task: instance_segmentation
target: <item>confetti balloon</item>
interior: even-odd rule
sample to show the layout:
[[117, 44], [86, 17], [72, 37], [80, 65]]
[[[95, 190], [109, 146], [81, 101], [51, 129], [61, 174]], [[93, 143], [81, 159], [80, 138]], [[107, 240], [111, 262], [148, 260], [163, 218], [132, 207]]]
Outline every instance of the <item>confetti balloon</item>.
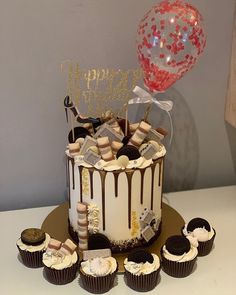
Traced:
[[138, 58], [144, 74], [144, 83], [151, 92], [164, 91], [172, 85], [194, 66], [204, 49], [206, 42], [206, 37], [203, 26], [203, 20], [201, 15], [197, 9], [188, 3], [181, 0], [165, 0], [156, 5], [144, 16], [139, 25], [137, 36], [137, 44]]

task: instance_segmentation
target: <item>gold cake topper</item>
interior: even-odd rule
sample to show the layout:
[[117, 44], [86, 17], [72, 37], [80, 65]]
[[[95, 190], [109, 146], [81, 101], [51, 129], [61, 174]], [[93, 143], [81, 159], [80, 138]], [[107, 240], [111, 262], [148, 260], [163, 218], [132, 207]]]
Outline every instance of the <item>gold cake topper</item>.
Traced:
[[63, 72], [67, 72], [67, 93], [72, 99], [83, 115], [95, 116], [99, 116], [106, 110], [111, 109], [115, 112], [119, 112], [121, 109], [133, 95], [132, 91], [137, 84], [139, 84], [142, 79], [142, 69], [129, 69], [125, 70], [108, 68], [102, 68], [84, 69], [80, 68], [79, 63], [70, 61], [66, 61], [61, 64], [61, 68]]

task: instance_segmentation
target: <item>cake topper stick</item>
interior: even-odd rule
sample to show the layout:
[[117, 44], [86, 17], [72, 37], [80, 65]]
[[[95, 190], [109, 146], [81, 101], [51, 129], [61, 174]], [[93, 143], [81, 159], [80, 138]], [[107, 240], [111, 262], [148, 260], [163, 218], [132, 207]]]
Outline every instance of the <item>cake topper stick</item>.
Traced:
[[72, 112], [70, 115], [71, 128], [72, 132], [72, 136], [73, 142], [75, 142], [75, 138], [74, 125], [74, 119], [72, 115]]
[[127, 136], [128, 130], [128, 105], [126, 102], [125, 107], [125, 136]]
[[143, 120], [146, 122], [147, 122], [147, 119], [151, 110], [152, 104], [151, 102], [150, 102], [147, 107], [145, 112]]

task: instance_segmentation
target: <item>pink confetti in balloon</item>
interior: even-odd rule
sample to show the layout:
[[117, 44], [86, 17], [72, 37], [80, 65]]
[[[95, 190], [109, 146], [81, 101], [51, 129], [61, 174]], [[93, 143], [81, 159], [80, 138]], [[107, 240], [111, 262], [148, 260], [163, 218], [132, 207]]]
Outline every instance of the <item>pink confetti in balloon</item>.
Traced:
[[206, 37], [203, 26], [203, 20], [201, 15], [197, 9], [188, 3], [181, 0], [165, 0], [154, 6], [144, 17], [139, 24], [137, 36], [137, 49], [139, 62], [143, 70], [144, 76], [144, 82], [151, 92], [164, 91], [172, 85], [194, 66], [203, 51], [206, 44]]

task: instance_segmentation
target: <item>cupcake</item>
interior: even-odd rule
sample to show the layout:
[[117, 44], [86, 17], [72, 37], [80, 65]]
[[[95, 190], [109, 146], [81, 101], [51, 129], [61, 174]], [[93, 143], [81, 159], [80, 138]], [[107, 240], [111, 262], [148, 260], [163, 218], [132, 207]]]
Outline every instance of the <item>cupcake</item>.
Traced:
[[162, 269], [169, 275], [175, 277], [181, 278], [190, 275], [193, 269], [197, 259], [198, 251], [196, 247], [194, 247], [186, 237], [180, 235], [176, 235], [168, 238], [165, 244], [162, 248], [161, 251]]
[[124, 261], [125, 274], [124, 275], [126, 283], [129, 287], [137, 291], [148, 291], [152, 290], [156, 286], [158, 282], [158, 278], [160, 270], [160, 262], [159, 258], [156, 254], [152, 254], [145, 250], [138, 249], [133, 251], [132, 251]]
[[111, 253], [110, 249], [101, 249], [99, 250], [88, 250], [83, 252], [83, 260], [81, 263], [79, 273], [80, 271], [80, 278], [82, 287], [89, 292], [98, 294], [108, 292], [114, 285], [114, 283], [118, 266], [115, 258], [111, 257]]
[[79, 259], [76, 251], [74, 250], [78, 247], [69, 239], [68, 239], [63, 243], [52, 238], [49, 243], [46, 251], [43, 255], [43, 260], [45, 277], [49, 282], [54, 284], [59, 285], [67, 284], [71, 282], [76, 278], [78, 267]]
[[23, 264], [27, 266], [28, 267], [34, 268], [41, 267], [43, 266], [42, 259], [43, 254], [45, 251], [48, 245], [50, 238], [50, 236], [46, 233], [40, 229], [36, 228], [29, 228], [25, 230], [21, 233], [21, 237], [17, 240], [16, 244], [20, 254]]
[[212, 248], [216, 234], [215, 230], [214, 229], [205, 219], [197, 217], [198, 218], [191, 219], [189, 223], [185, 224], [185, 225], [182, 231], [183, 235], [187, 237], [190, 241], [192, 243], [198, 248], [198, 256], [204, 256], [209, 254]]

